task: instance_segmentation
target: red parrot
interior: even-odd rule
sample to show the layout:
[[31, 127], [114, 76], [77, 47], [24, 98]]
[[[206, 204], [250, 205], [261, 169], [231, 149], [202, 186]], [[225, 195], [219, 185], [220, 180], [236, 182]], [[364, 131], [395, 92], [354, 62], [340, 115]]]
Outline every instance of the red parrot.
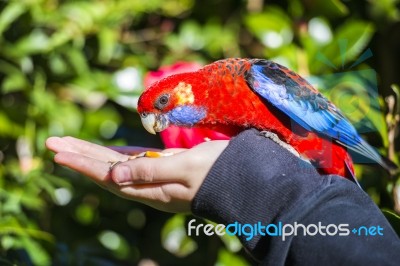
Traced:
[[153, 84], [143, 92], [138, 101], [138, 109], [144, 128], [152, 134], [162, 131], [171, 125], [206, 128], [214, 130], [230, 136], [234, 136], [245, 129], [252, 128], [260, 130], [263, 135], [272, 139], [298, 156], [312, 163], [321, 174], [335, 174], [355, 180], [353, 163], [348, 150], [353, 152], [381, 165], [386, 169], [390, 168], [380, 155], [360, 137], [353, 126], [342, 114], [339, 109], [303, 78], [287, 68], [269, 60], [232, 58], [218, 61], [205, 66], [197, 71], [172, 75]]

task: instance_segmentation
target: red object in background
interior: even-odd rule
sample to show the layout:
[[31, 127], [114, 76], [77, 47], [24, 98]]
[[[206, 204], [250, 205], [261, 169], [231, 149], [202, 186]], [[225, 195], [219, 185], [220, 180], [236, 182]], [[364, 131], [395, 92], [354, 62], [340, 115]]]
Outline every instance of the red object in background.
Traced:
[[185, 148], [190, 148], [207, 140], [228, 140], [231, 138], [219, 132], [204, 128], [186, 128], [174, 126], [170, 126], [170, 127], [159, 133], [166, 148], [178, 148], [176, 147]]
[[176, 64], [170, 65], [160, 67], [157, 71], [152, 71], [148, 72], [144, 78], [144, 82], [145, 88], [148, 88], [150, 85], [159, 80], [174, 74], [196, 71], [202, 67], [202, 65], [197, 63], [191, 62], [177, 62]]
[[[166, 148], [190, 148], [207, 140], [228, 140], [231, 138], [226, 135], [209, 129], [203, 128], [186, 128], [174, 126], [171, 126], [166, 129], [160, 133], [161, 138]], [[144, 79], [144, 84], [147, 89], [152, 83], [153, 83], [168, 76], [175, 74], [195, 71], [203, 67], [200, 64], [192, 62], [178, 62], [172, 65], [160, 67], [157, 71], [151, 71], [147, 73]]]

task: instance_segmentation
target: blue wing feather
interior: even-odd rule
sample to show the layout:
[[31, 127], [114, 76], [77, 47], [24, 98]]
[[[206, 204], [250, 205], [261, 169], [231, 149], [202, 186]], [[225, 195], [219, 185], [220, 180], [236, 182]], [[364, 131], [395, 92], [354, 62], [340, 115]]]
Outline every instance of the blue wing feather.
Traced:
[[384, 165], [383, 160], [377, 152], [359, 136], [356, 130], [353, 126], [332, 103], [311, 86], [308, 82], [290, 70], [271, 61], [265, 60], [254, 60], [252, 66], [247, 74], [246, 79], [250, 87], [265, 100], [287, 115], [294, 121], [306, 129], [331, 138], [355, 152]]

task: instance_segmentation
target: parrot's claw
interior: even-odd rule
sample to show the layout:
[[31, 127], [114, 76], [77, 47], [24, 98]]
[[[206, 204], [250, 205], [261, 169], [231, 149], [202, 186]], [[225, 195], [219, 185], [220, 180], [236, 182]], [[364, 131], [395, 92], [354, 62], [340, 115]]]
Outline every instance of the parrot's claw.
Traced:
[[278, 135], [272, 132], [268, 131], [262, 131], [261, 130], [260, 135], [270, 139], [293, 154], [297, 157], [308, 163], [310, 163], [311, 162], [307, 159], [303, 157], [289, 144], [281, 140], [278, 136]]
[[280, 139], [277, 134], [274, 133], [269, 131], [261, 131], [260, 134], [261, 135], [272, 140], [279, 145], [289, 151], [297, 157], [300, 157], [300, 155], [292, 146], [285, 142]]

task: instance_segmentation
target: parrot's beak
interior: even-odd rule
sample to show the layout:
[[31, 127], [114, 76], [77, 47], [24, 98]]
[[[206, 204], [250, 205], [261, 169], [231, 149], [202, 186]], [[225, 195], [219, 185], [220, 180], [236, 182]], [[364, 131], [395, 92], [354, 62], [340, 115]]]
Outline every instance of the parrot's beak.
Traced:
[[149, 133], [154, 134], [157, 132], [163, 131], [165, 129], [169, 126], [169, 122], [167, 118], [163, 115], [162, 114], [144, 113], [140, 114], [140, 115], [143, 126]]

